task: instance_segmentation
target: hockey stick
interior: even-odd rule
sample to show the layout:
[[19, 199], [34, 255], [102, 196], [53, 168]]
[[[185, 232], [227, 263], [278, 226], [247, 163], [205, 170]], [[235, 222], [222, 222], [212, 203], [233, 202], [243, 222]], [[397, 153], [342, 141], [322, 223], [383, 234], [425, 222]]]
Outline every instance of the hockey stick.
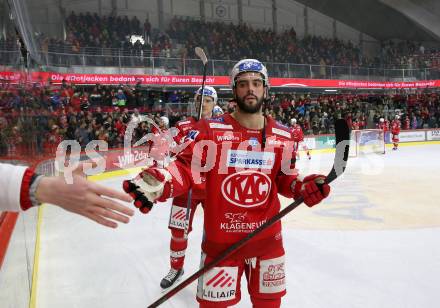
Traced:
[[204, 90], [206, 79], [207, 70], [207, 66], [208, 60], [205, 53], [202, 48], [198, 47], [196, 47], [195, 50], [196, 55], [198, 56], [203, 63], [203, 80], [202, 78], [201, 100], [199, 106], [198, 116], [197, 120], [200, 120], [202, 115], [202, 110], [204, 95]]
[[[197, 117], [197, 121], [201, 120], [202, 115], [202, 111], [204, 96], [204, 90], [206, 78], [207, 64], [208, 61], [205, 53], [203, 49], [199, 47], [195, 47], [195, 52], [198, 57], [199, 57], [203, 64], [203, 76], [201, 92], [201, 100], [199, 105], [199, 109]], [[188, 238], [190, 214], [191, 206], [192, 193], [192, 189], [190, 189], [188, 193], [188, 196], [186, 212], [184, 227], [184, 239]]]
[[[207, 264], [167, 293], [150, 305], [148, 308], [157, 307], [176, 294], [206, 272], [214, 267], [222, 261], [241, 248], [250, 240], [257, 235], [271, 226], [298, 206], [304, 202], [303, 198], [301, 197], [288, 206], [245, 237], [232, 245], [217, 256], [214, 260]], [[348, 126], [345, 120], [341, 119], [336, 121], [335, 125], [336, 145], [336, 150], [333, 167], [326, 178], [326, 183], [330, 183], [344, 172], [347, 162], [349, 150], [349, 141], [350, 135]]]

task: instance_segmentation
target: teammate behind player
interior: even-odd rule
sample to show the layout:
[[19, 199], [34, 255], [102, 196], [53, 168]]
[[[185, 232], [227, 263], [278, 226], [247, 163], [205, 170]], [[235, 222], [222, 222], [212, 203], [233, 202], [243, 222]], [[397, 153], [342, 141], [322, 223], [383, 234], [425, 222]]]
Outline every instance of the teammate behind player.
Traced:
[[297, 121], [294, 117], [293, 119], [291, 119], [292, 132], [294, 143], [294, 149], [296, 153], [296, 159], [300, 160], [299, 153], [299, 146], [302, 145], [302, 149], [305, 150], [309, 160], [311, 159], [311, 156], [308, 148], [304, 141], [304, 135], [301, 127], [298, 123], [297, 125]]
[[219, 116], [223, 114], [224, 113], [221, 107], [217, 105], [215, 107], [214, 105], [213, 113], [212, 111], [214, 117], [217, 116]]
[[385, 134], [388, 131], [389, 127], [389, 123], [384, 118], [380, 118], [379, 121], [378, 125], [378, 129], [384, 130], [383, 131]]
[[[139, 194], [151, 201], [161, 200], [184, 193], [198, 181], [194, 173], [197, 167], [211, 165], [203, 173], [206, 179], [206, 196], [204, 206], [204, 238], [202, 244], [202, 255], [201, 266], [210, 262], [220, 253], [244, 237], [280, 211], [280, 202], [278, 194], [291, 198], [303, 197], [306, 205], [313, 206], [329, 195], [330, 187], [325, 183], [323, 175], [310, 175], [303, 178], [296, 173], [286, 171], [286, 164], [290, 171], [294, 170], [294, 164], [292, 160], [293, 140], [292, 135], [288, 128], [263, 115], [262, 110], [264, 100], [268, 97], [269, 81], [265, 66], [257, 60], [247, 59], [238, 62], [233, 68], [231, 74], [231, 86], [238, 108], [231, 114], [226, 114], [214, 119], [200, 121], [186, 139], [190, 144], [177, 158], [174, 164], [167, 169], [151, 168], [145, 169], [135, 180], [124, 182], [124, 190], [139, 198]], [[281, 298], [286, 292], [284, 251], [281, 232], [281, 222], [279, 221], [248, 242], [248, 244], [199, 278], [197, 299], [201, 307], [226, 307], [237, 304], [241, 300], [240, 281], [244, 272], [247, 278], [248, 290], [254, 308], [275, 308], [281, 306]], [[205, 151], [201, 144], [210, 144], [212, 148]]]
[[165, 130], [169, 128], [169, 118], [165, 116], [161, 116], [159, 122], [159, 126], [161, 130]]
[[[170, 269], [168, 273], [161, 281], [160, 286], [165, 289], [170, 287], [182, 276], [184, 272], [183, 268], [188, 240], [186, 235], [184, 234], [185, 222], [187, 214], [188, 202], [190, 202], [189, 226], [188, 233], [191, 231], [193, 218], [198, 204], [203, 203], [205, 195], [205, 186], [203, 182], [202, 184], [192, 186], [191, 199], [188, 201], [189, 194], [187, 193], [181, 195], [174, 198], [170, 213], [169, 228], [171, 230], [170, 253]], [[215, 105], [217, 101], [217, 94], [215, 89], [209, 86], [205, 86], [203, 91], [202, 118], [207, 118], [211, 117]], [[178, 122], [176, 126], [178, 133], [174, 140], [179, 144], [182, 143], [184, 138], [197, 122], [192, 116], [186, 120]], [[196, 106], [200, 106], [200, 101], [202, 96], [201, 87], [196, 91], [195, 100]]]
[[[204, 89], [204, 96], [203, 94], [204, 100], [202, 106], [202, 113], [201, 118], [203, 119], [212, 117], [213, 113], [213, 109], [216, 104], [218, 99], [216, 89], [210, 86], [205, 86]], [[190, 116], [186, 120], [177, 122], [175, 126], [179, 130], [177, 140], [178, 143], [181, 143], [183, 138], [185, 138], [189, 130], [194, 126], [197, 121], [194, 117]], [[196, 114], [198, 114], [198, 109], [200, 105], [200, 101], [202, 96], [201, 93], [202, 88], [201, 87], [196, 91], [194, 99], [196, 106]]]
[[400, 128], [401, 126], [400, 119], [399, 115], [395, 115], [395, 119], [391, 122], [391, 130], [393, 146], [393, 150], [397, 150], [398, 148], [399, 138]]

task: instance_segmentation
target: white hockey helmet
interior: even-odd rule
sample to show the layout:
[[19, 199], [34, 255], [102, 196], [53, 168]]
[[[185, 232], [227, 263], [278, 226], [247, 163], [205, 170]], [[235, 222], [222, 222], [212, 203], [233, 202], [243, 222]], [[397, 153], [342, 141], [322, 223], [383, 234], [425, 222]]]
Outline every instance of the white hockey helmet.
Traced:
[[244, 59], [236, 63], [233, 68], [230, 75], [230, 82], [231, 88], [234, 88], [235, 86], [236, 79], [239, 74], [247, 72], [255, 72], [260, 73], [264, 83], [265, 88], [270, 86], [269, 81], [267, 70], [265, 66], [259, 60], [253, 59]]
[[[216, 88], [214, 88], [210, 86], [205, 86], [203, 90], [203, 95], [206, 96], [212, 97], [215, 103], [217, 103], [217, 99], [218, 99], [217, 93], [215, 89]], [[198, 95], [202, 95], [202, 87], [200, 87], [196, 92], [196, 96]]]
[[384, 118], [380, 118], [379, 120], [382, 124], [384, 122]]
[[297, 120], [294, 118], [291, 119], [291, 124], [293, 125], [297, 123]]
[[164, 116], [161, 116], [160, 118], [165, 126], [168, 127], [169, 125], [169, 121], [168, 117]]

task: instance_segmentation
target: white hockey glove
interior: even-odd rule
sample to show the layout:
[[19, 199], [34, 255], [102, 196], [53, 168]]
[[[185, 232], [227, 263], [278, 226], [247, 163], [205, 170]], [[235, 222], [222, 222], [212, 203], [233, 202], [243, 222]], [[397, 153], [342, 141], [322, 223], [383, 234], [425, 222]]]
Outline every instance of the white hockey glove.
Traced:
[[172, 192], [172, 175], [165, 169], [153, 167], [142, 170], [133, 180], [125, 180], [123, 183], [123, 188], [126, 193], [130, 194], [134, 201], [134, 205], [143, 213], [148, 213], [153, 206], [153, 203], [157, 201], [164, 201], [170, 197]]

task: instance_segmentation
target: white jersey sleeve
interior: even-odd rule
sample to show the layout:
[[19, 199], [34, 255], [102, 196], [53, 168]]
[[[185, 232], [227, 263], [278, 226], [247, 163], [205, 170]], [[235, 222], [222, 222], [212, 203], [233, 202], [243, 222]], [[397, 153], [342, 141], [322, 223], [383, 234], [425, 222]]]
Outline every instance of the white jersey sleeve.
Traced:
[[23, 177], [27, 167], [21, 166], [17, 166], [9, 164], [0, 163], [0, 174], [2, 175], [0, 178], [0, 211], [12, 211], [16, 212], [21, 211], [20, 202], [20, 194], [22, 182]]

